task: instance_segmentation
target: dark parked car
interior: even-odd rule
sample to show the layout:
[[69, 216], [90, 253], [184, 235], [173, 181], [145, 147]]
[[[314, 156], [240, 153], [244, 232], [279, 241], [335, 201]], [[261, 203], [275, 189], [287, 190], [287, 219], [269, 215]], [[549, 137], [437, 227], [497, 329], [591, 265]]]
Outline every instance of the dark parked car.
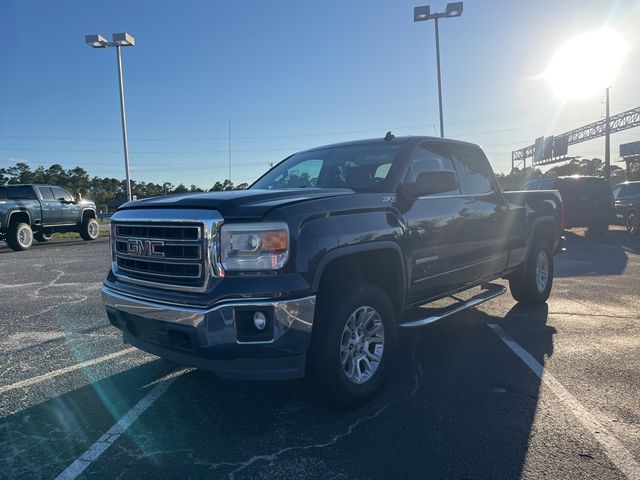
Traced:
[[599, 236], [604, 234], [615, 220], [612, 191], [605, 179], [601, 177], [574, 175], [576, 176], [553, 177], [544, 177], [529, 181], [524, 185], [524, 190], [558, 190], [562, 197], [564, 209], [564, 228], [583, 227], [588, 227], [590, 235]]
[[613, 194], [615, 203], [616, 217], [617, 223], [625, 226], [629, 234], [636, 235], [640, 233], [640, 181], [630, 181], [618, 184], [613, 189]]
[[[392, 368], [398, 328], [422, 327], [505, 293], [505, 286], [489, 282], [503, 277], [509, 280], [513, 298], [525, 304], [545, 303], [553, 286], [553, 255], [562, 250], [560, 195], [556, 192], [501, 192], [485, 154], [478, 145], [430, 137], [387, 138], [366, 140], [318, 148], [296, 154], [281, 162], [246, 190], [160, 197], [127, 203], [112, 216], [112, 265], [101, 289], [109, 321], [123, 332], [126, 343], [176, 362], [208, 369], [224, 377], [267, 380], [298, 378], [308, 374], [322, 394], [339, 403], [351, 405], [365, 401], [379, 389]], [[444, 310], [414, 316], [417, 306], [451, 296], [456, 302]], [[480, 286], [480, 290], [471, 299], [461, 299], [455, 294]]]
[[43, 185], [8, 185], [0, 187], [0, 239], [6, 240], [7, 244], [14, 250], [25, 250], [31, 247], [34, 239], [40, 242], [48, 241], [54, 232], [78, 232], [83, 239], [87, 241], [97, 239], [99, 232], [99, 225], [96, 219], [96, 207], [93, 202], [74, 197], [67, 191], [57, 186]]

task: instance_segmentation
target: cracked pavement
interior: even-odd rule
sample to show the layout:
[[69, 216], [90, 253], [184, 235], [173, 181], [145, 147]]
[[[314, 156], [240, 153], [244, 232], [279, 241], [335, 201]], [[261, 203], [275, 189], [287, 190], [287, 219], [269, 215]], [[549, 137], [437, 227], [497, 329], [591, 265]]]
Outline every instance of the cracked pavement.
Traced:
[[[424, 329], [403, 331], [392, 377], [380, 396], [362, 408], [347, 412], [331, 409], [319, 402], [304, 382], [254, 383], [222, 380], [198, 370], [184, 372], [79, 478], [302, 478], [372, 479], [403, 478], [526, 478], [624, 479], [592, 436], [573, 415], [486, 326], [496, 322], [516, 340], [640, 461], [640, 314], [637, 303], [640, 286], [640, 241], [617, 229], [599, 241], [586, 240], [580, 231], [569, 234], [569, 252], [556, 258], [556, 280], [549, 304], [529, 311], [516, 305], [508, 295]], [[20, 254], [0, 247], [0, 388], [126, 349], [117, 331], [108, 325], [97, 293], [109, 261], [108, 242], [101, 240], [95, 242], [65, 241], [40, 245]], [[0, 478], [55, 478], [177, 367], [153, 356], [132, 352], [0, 394]]]

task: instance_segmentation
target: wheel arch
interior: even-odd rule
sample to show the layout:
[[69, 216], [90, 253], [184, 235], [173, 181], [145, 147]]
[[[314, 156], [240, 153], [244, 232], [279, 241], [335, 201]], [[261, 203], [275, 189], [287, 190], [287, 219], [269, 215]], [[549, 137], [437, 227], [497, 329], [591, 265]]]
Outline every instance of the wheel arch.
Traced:
[[84, 208], [81, 213], [81, 221], [84, 221], [85, 218], [92, 218], [97, 219], [96, 209], [88, 207], [90, 208]]
[[320, 292], [329, 285], [333, 288], [355, 280], [367, 281], [378, 285], [388, 293], [398, 314], [403, 311], [406, 295], [406, 270], [401, 247], [393, 241], [380, 241], [363, 244], [339, 247], [325, 254], [319, 263], [313, 277], [312, 287], [315, 292]]
[[7, 219], [6, 224], [8, 228], [14, 221], [22, 219], [25, 220], [24, 223], [27, 223], [31, 228], [32, 224], [32, 220], [31, 215], [28, 211], [24, 210], [13, 210], [7, 214]]

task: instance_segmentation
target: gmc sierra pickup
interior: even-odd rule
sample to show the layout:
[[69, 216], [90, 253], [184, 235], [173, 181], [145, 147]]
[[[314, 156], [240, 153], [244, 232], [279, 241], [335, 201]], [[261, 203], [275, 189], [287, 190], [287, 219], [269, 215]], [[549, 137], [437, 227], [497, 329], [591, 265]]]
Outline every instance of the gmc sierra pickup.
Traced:
[[[101, 289], [109, 321], [123, 332], [126, 343], [181, 364], [207, 369], [227, 378], [272, 380], [310, 376], [323, 395], [344, 405], [357, 405], [372, 397], [388, 376], [396, 348], [397, 330], [429, 324], [498, 296], [507, 289], [491, 280], [507, 278], [514, 298], [526, 304], [545, 303], [551, 292], [554, 270], [553, 255], [563, 250], [561, 197], [554, 191], [502, 193], [482, 148], [472, 144], [430, 137], [396, 138], [389, 134], [383, 139], [358, 141], [317, 148], [292, 155], [263, 175], [248, 190], [161, 197], [126, 203], [112, 218], [111, 241], [113, 263]], [[414, 308], [447, 297], [455, 298], [454, 303], [434, 313], [416, 318]], [[479, 287], [479, 292], [464, 301], [457, 293]]]
[[5, 240], [10, 248], [17, 251], [30, 248], [34, 239], [40, 242], [48, 241], [55, 232], [78, 232], [83, 239], [88, 241], [97, 239], [99, 232], [99, 225], [96, 219], [96, 207], [94, 203], [86, 200], [76, 199], [65, 190], [57, 186], [41, 185], [8, 185], [0, 187], [0, 240]]

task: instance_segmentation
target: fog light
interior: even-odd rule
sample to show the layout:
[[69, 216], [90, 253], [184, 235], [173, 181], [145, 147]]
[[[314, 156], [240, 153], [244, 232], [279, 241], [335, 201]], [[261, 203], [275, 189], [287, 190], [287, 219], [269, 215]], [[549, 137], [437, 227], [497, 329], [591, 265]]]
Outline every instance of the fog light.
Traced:
[[253, 321], [256, 328], [261, 331], [264, 330], [267, 324], [267, 320], [265, 314], [262, 312], [258, 311], [254, 313], [253, 317]]

